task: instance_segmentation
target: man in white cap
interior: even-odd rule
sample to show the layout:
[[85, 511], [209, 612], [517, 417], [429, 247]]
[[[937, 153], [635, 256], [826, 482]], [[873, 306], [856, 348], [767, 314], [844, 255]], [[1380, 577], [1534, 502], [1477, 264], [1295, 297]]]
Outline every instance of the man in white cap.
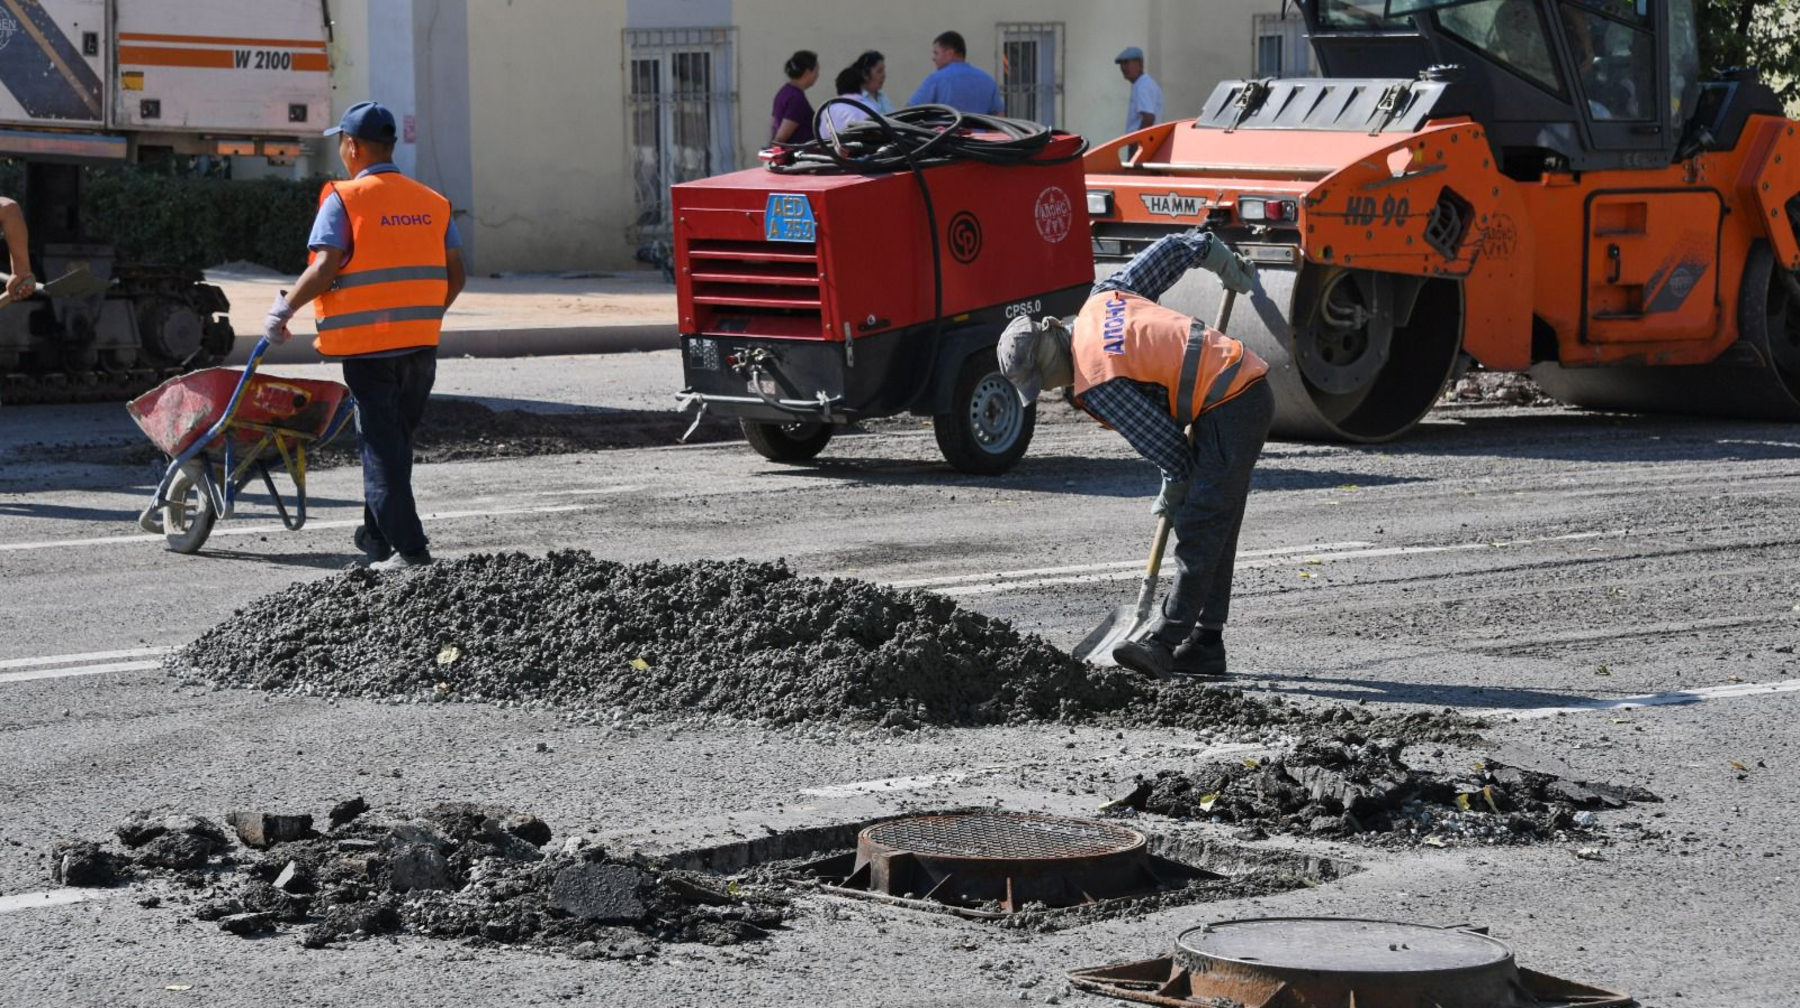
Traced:
[[1045, 387], [1073, 385], [1076, 405], [1116, 432], [1162, 472], [1163, 485], [1151, 513], [1170, 516], [1176, 538], [1177, 578], [1149, 635], [1116, 646], [1112, 656], [1121, 666], [1158, 678], [1225, 675], [1226, 659], [1222, 633], [1228, 615], [1235, 551], [1253, 470], [1273, 418], [1274, 395], [1263, 378], [1268, 366], [1242, 343], [1203, 323], [1157, 304], [1157, 299], [1193, 266], [1215, 272], [1225, 288], [1243, 294], [1254, 288], [1255, 267], [1214, 236], [1197, 229], [1158, 240], [1114, 275], [1097, 283], [1073, 324], [1048, 317], [1040, 326], [1027, 317], [1013, 320], [996, 347], [1001, 369], [1029, 405]]
[[1131, 85], [1125, 133], [1129, 134], [1153, 126], [1162, 116], [1163, 97], [1159, 85], [1144, 69], [1144, 51], [1136, 45], [1123, 50], [1115, 59], [1122, 75]]

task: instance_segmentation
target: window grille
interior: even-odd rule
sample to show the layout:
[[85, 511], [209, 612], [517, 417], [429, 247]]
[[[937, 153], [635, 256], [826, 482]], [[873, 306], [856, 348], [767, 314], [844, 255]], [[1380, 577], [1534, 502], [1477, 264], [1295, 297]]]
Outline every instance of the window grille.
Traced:
[[998, 26], [997, 66], [1001, 93], [1006, 116], [1052, 125], [1057, 123], [1063, 91], [1061, 72], [1064, 55], [1064, 27], [1062, 23], [1003, 23]]
[[735, 131], [737, 95], [733, 85], [734, 29], [626, 30], [627, 124], [637, 211], [634, 232], [640, 238], [666, 237], [672, 233], [669, 186], [736, 169]]

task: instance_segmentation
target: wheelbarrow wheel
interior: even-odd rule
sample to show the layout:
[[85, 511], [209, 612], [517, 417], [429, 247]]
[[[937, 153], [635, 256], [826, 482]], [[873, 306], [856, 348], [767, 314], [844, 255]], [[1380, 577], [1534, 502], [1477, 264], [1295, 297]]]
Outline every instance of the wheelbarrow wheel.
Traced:
[[170, 549], [178, 553], [193, 554], [200, 550], [212, 531], [217, 518], [205, 488], [205, 472], [201, 461], [191, 460], [183, 465], [170, 487], [163, 510], [163, 526], [165, 538]]

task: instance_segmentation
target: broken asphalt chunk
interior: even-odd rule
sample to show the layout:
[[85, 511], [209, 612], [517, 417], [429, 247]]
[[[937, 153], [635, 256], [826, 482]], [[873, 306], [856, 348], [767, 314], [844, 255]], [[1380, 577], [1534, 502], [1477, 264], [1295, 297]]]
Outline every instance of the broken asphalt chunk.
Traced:
[[641, 870], [628, 865], [587, 863], [563, 868], [557, 872], [550, 890], [550, 906], [568, 915], [605, 923], [627, 923], [642, 920], [649, 912], [641, 892], [648, 879]]
[[226, 820], [235, 830], [240, 841], [247, 846], [260, 849], [274, 845], [304, 839], [312, 835], [312, 817], [308, 815], [273, 814], [255, 811], [234, 811], [227, 814]]

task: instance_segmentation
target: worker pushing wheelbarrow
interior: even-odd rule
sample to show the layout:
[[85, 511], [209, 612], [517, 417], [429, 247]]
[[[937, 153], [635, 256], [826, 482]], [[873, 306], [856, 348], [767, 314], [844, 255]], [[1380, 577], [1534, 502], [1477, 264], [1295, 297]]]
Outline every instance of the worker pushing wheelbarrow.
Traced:
[[[199, 551], [219, 519], [232, 517], [239, 492], [254, 478], [261, 477], [287, 530], [298, 531], [306, 522], [306, 461], [308, 448], [328, 444], [354, 415], [355, 403], [345, 385], [330, 380], [281, 378], [256, 373], [270, 340], [259, 340], [241, 372], [230, 368], [212, 368], [175, 377], [127, 404], [136, 424], [170, 460], [153, 498], [138, 520], [146, 531], [164, 535], [172, 551], [190, 554]], [[292, 515], [276, 486], [270, 465], [279, 459], [294, 485]]]

